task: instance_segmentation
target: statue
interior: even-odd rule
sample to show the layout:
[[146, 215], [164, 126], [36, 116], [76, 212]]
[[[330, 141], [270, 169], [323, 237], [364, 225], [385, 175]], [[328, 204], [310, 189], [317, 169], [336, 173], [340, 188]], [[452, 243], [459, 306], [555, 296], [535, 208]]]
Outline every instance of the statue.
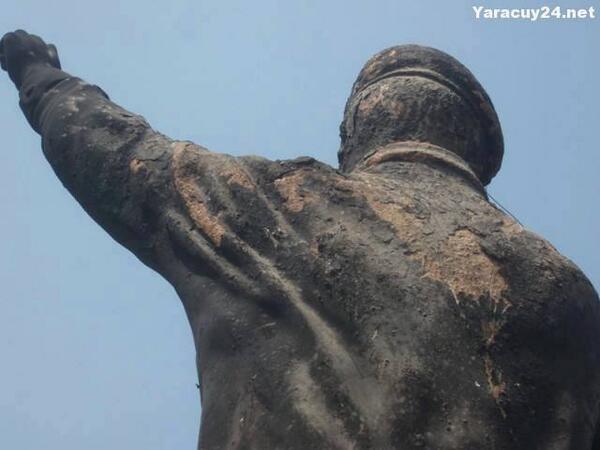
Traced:
[[98, 224], [175, 287], [184, 305], [197, 347], [203, 409], [199, 449], [581, 449], [600, 448], [596, 432], [600, 409], [600, 306], [594, 288], [578, 268], [543, 239], [525, 229], [490, 203], [484, 187], [500, 169], [504, 141], [497, 116], [487, 93], [467, 69], [446, 53], [419, 46], [398, 46], [380, 52], [367, 62], [355, 82], [343, 116], [339, 171], [308, 157], [276, 162], [255, 156], [237, 157], [216, 153], [190, 142], [173, 140], [152, 129], [143, 118], [115, 105], [101, 89], [61, 70], [56, 48], [21, 30], [6, 34], [0, 43], [0, 61], [19, 91], [21, 109], [34, 130], [41, 135], [44, 154], [63, 184]]

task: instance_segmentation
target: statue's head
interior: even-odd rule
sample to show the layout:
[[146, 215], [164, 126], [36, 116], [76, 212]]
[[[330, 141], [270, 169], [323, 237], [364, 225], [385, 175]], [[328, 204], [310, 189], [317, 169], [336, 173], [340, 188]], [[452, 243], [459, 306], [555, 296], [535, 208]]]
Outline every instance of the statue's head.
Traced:
[[471, 72], [454, 58], [440, 51], [431, 48], [413, 45], [406, 45], [389, 48], [373, 56], [363, 68], [353, 86], [351, 94], [347, 102], [342, 123], [340, 127], [341, 147], [338, 156], [342, 171], [350, 171], [368, 155], [378, 148], [395, 142], [412, 141], [433, 144], [453, 152], [465, 160], [485, 186], [500, 169], [503, 152], [503, 139], [499, 121], [492, 103], [487, 94]]

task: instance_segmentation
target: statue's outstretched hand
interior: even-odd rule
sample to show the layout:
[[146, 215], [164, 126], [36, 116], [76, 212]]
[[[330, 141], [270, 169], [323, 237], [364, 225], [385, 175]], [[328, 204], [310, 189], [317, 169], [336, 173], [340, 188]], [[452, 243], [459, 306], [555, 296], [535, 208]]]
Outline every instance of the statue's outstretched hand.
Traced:
[[47, 44], [38, 36], [30, 34], [22, 30], [16, 30], [16, 31], [5, 34], [0, 41], [0, 65], [2, 69], [8, 72], [9, 76], [16, 86], [19, 89], [28, 70], [36, 66], [45, 66], [61, 68], [56, 47], [51, 44]]

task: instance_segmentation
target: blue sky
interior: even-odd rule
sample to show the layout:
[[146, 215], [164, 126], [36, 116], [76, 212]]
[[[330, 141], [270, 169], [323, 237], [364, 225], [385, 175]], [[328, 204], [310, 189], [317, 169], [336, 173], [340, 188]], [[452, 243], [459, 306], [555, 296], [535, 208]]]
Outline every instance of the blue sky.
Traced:
[[[489, 191], [530, 229], [544, 236], [585, 271], [596, 287], [600, 287], [598, 145], [600, 57], [600, 19], [572, 21], [551, 20], [534, 22], [474, 20], [473, 5], [516, 7], [545, 5], [535, 1], [394, 0], [265, 1], [181, 0], [158, 2], [104, 0], [100, 2], [19, 0], [2, 6], [0, 34], [22, 27], [57, 45], [64, 69], [102, 87], [119, 104], [146, 117], [156, 129], [174, 138], [189, 139], [215, 150], [237, 155], [256, 154], [277, 160], [306, 154], [335, 165], [339, 142], [338, 126], [350, 87], [363, 63], [376, 51], [401, 42], [435, 46], [457, 57], [474, 72], [493, 99], [504, 129], [506, 151], [503, 166]], [[0, 78], [0, 125], [2, 133], [0, 156], [0, 234], [2, 238], [0, 263], [0, 449], [170, 449], [195, 447], [200, 413], [192, 337], [182, 308], [172, 288], [117, 244], [89, 219], [58, 181], [40, 152], [38, 136], [29, 129], [18, 108], [16, 92], [4, 73]], [[553, 3], [565, 7], [599, 7], [598, 1], [564, 1]]]

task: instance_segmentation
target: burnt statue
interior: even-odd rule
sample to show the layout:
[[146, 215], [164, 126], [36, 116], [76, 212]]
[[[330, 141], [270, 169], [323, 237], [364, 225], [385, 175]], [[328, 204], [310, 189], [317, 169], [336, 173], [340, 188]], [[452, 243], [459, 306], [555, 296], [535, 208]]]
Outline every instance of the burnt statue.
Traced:
[[213, 152], [191, 142], [173, 140], [152, 129], [142, 117], [117, 106], [100, 88], [62, 71], [55, 47], [20, 29], [4, 36], [0, 44], [1, 64], [19, 90], [20, 106], [33, 129], [41, 135], [43, 152], [62, 183], [98, 224], [175, 287], [184, 305], [197, 348], [203, 410], [199, 449], [581, 449], [600, 448], [596, 432], [600, 409], [600, 307], [597, 294], [582, 272], [541, 237], [529, 232], [489, 202], [485, 188], [500, 168], [504, 144], [499, 121], [489, 97], [473, 75], [455, 59], [435, 49], [411, 45], [394, 47], [378, 53], [366, 63], [353, 86], [340, 127], [339, 170], [308, 157], [276, 162], [255, 156], [237, 157]]

